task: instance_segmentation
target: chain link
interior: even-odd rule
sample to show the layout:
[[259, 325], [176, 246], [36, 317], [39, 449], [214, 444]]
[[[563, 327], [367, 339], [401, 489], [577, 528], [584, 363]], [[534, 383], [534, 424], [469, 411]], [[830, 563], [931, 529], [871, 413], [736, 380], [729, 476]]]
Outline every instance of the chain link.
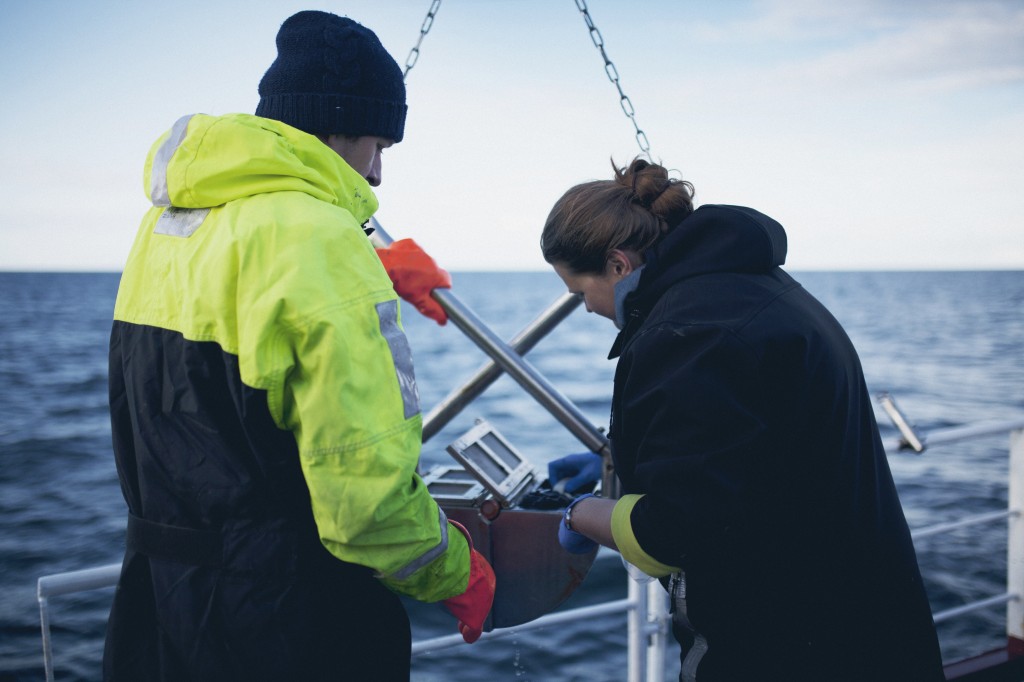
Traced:
[[411, 50], [407, 58], [403, 75], [403, 81], [418, 60], [420, 53], [420, 47], [425, 37], [432, 27], [433, 21], [441, 3], [441, 0], [433, 0], [426, 16], [421, 26], [420, 34], [415, 46]]
[[637, 123], [635, 116], [635, 110], [630, 99], [624, 92], [621, 85], [617, 69], [606, 53], [602, 35], [592, 19], [585, 0], [575, 0], [577, 8], [581, 13], [588, 28], [593, 42], [600, 52], [605, 63], [604, 67], [606, 75], [618, 91], [620, 98], [620, 105], [624, 113], [632, 123], [636, 132], [635, 137], [641, 151], [651, 159], [649, 142], [646, 135]]

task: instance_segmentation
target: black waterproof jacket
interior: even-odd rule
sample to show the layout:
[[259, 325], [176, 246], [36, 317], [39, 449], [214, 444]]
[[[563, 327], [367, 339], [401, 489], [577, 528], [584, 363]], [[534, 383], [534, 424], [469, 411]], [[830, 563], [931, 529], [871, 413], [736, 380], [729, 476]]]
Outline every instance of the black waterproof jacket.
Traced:
[[621, 356], [616, 371], [610, 435], [616, 469], [625, 493], [644, 494], [631, 513], [630, 524], [641, 549], [658, 561], [685, 571], [689, 620], [709, 645], [697, 669], [696, 680], [914, 681], [943, 679], [937, 638], [911, 539], [880, 439], [858, 355], [841, 326], [819, 302], [779, 267], [786, 258], [786, 233], [776, 221], [750, 208], [709, 204], [698, 209], [649, 254], [637, 289], [625, 299], [625, 324], [610, 355]]

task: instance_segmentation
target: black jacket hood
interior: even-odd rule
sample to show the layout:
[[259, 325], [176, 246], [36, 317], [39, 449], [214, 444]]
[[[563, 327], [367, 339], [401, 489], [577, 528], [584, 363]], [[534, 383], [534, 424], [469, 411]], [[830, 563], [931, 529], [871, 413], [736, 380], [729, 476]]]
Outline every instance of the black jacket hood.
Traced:
[[765, 274], [785, 263], [788, 241], [783, 227], [775, 220], [751, 208], [728, 205], [704, 205], [697, 209], [659, 243], [645, 254], [645, 263], [637, 288], [626, 297], [624, 304], [625, 319], [624, 324], [609, 353], [609, 360], [620, 356], [624, 345], [668, 288], [683, 280], [702, 275], [724, 273]]
[[787, 251], [787, 241], [784, 229], [777, 221], [751, 208], [727, 205], [706, 205], [697, 209], [647, 254], [647, 262], [637, 290], [627, 302], [627, 308], [636, 307], [646, 310], [659, 298], [666, 288], [680, 280], [699, 275], [719, 272], [764, 273], [784, 264]]

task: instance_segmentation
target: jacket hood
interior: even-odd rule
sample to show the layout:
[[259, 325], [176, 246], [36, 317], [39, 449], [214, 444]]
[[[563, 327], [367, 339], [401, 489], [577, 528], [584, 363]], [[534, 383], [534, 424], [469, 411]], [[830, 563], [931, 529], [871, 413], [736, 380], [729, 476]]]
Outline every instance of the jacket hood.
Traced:
[[628, 340], [637, 330], [642, 321], [668, 288], [683, 280], [702, 275], [716, 273], [765, 274], [785, 262], [787, 243], [785, 231], [777, 221], [753, 209], [727, 205], [706, 205], [697, 209], [659, 243], [645, 254], [645, 262], [634, 290], [624, 294], [624, 300], [617, 323], [621, 330], [609, 353], [609, 360], [619, 356]]
[[764, 273], [785, 263], [787, 248], [787, 241], [784, 229], [777, 221], [751, 208], [725, 205], [706, 205], [697, 209], [646, 255], [646, 265], [636, 293], [641, 300], [656, 299], [671, 285], [683, 279], [699, 275], [724, 272], [745, 273]]
[[278, 121], [245, 114], [234, 114], [218, 117], [196, 114], [183, 117], [152, 146], [147, 158], [144, 174], [145, 189], [154, 206], [190, 209], [211, 208], [249, 196], [279, 191], [299, 191], [348, 210], [362, 224], [377, 210], [378, 202], [367, 181], [350, 167], [344, 160], [317, 138]]

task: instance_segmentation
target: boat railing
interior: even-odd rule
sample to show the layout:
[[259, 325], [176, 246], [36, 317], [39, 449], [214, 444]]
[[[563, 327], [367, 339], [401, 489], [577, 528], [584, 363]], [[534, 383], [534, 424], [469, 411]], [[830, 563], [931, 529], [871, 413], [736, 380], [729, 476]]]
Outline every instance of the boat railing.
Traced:
[[[1006, 432], [1010, 433], [1008, 505], [1006, 510], [972, 515], [957, 520], [912, 530], [914, 543], [925, 538], [965, 528], [994, 523], [1006, 520], [1008, 525], [1007, 574], [1007, 591], [932, 614], [937, 624], [972, 612], [1007, 604], [1007, 638], [1024, 642], [1024, 529], [1021, 522], [1021, 515], [1024, 508], [1024, 430], [1024, 418], [1002, 422], [951, 428], [931, 433], [927, 439], [928, 447]], [[887, 450], [898, 449], [899, 444], [887, 445]]]
[[[967, 527], [1007, 521], [1008, 537], [1006, 591], [967, 604], [932, 614], [937, 624], [971, 612], [1006, 605], [1006, 633], [1008, 641], [1024, 644], [1024, 522], [1021, 517], [1024, 506], [1024, 415], [1016, 419], [931, 432], [926, 439], [929, 446], [1009, 433], [1009, 484], [1008, 505], [1005, 511], [985, 513], [913, 530], [914, 541]], [[671, 639], [667, 596], [657, 581], [642, 583], [628, 578], [627, 598], [552, 613], [513, 628], [497, 629], [483, 635], [477, 644], [527, 631], [569, 622], [585, 625], [602, 616], [622, 613], [626, 614], [627, 679], [631, 682], [661, 682], [664, 678], [665, 658]], [[37, 586], [46, 679], [53, 680], [53, 656], [50, 629], [49, 602], [51, 598], [115, 585], [120, 571], [120, 563], [40, 577]], [[413, 656], [466, 645], [458, 634], [415, 641], [412, 647]], [[887, 449], [893, 453], [900, 445], [886, 443]]]
[[[964, 528], [992, 523], [1006, 519], [1017, 518], [1022, 514], [1020, 508], [1011, 510], [974, 515], [958, 521], [938, 524], [913, 531], [912, 536], [915, 541], [928, 537], [945, 533]], [[1020, 593], [1008, 591], [1002, 594], [998, 594], [953, 608], [933, 613], [933, 618], [936, 624], [940, 623], [965, 614], [1021, 599]]]

